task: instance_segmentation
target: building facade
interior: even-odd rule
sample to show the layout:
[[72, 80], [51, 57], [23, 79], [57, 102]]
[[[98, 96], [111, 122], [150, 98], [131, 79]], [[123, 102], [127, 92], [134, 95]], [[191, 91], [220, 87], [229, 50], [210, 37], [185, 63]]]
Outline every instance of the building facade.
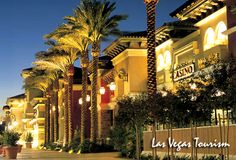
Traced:
[[[171, 90], [175, 90], [176, 86], [183, 80], [187, 80], [201, 72], [208, 69], [209, 64], [216, 64], [219, 59], [224, 60], [235, 60], [236, 49], [236, 32], [235, 28], [236, 24], [236, 16], [235, 11], [236, 1], [232, 0], [217, 0], [213, 1], [209, 0], [189, 0], [170, 14], [173, 17], [178, 19], [177, 21], [165, 23], [160, 27], [156, 29], [156, 41], [157, 73], [157, 90], [161, 90], [165, 88]], [[104, 54], [111, 57], [114, 68], [105, 74], [101, 75], [101, 79], [104, 79], [106, 85], [115, 84], [116, 88], [113, 97], [108, 104], [112, 110], [113, 116], [116, 114], [115, 100], [124, 95], [131, 95], [139, 93], [146, 92], [147, 76], [147, 49], [146, 31], [142, 32], [138, 32], [125, 35], [115, 41], [104, 50]], [[152, 132], [148, 131], [144, 133], [144, 151], [151, 152], [151, 144]], [[208, 133], [217, 139], [220, 139], [216, 128], [212, 129], [207, 128], [203, 131], [199, 131], [201, 136]], [[215, 154], [220, 153], [219, 150], [207, 151], [202, 149], [201, 154]], [[190, 131], [184, 131], [179, 135], [175, 135], [181, 140], [183, 140], [179, 137], [191, 137], [184, 134]], [[164, 139], [167, 133], [164, 129], [163, 132], [157, 133], [159, 138], [161, 134]], [[235, 146], [233, 145], [230, 149], [230, 154], [236, 155], [234, 151]], [[233, 131], [235, 126], [232, 123], [230, 130]], [[222, 114], [222, 111], [217, 110], [215, 114]], [[190, 153], [192, 150], [188, 150], [183, 153]]]

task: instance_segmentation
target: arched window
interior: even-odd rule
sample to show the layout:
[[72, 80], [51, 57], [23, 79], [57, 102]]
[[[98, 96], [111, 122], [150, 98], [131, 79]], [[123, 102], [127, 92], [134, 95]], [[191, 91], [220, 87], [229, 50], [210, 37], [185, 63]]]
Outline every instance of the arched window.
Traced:
[[227, 44], [227, 36], [222, 33], [227, 30], [227, 28], [224, 22], [222, 21], [220, 22], [219, 22], [216, 28], [216, 44]]
[[169, 67], [171, 64], [171, 55], [170, 51], [165, 51], [164, 55], [165, 65], [167, 67]]
[[164, 58], [162, 54], [159, 54], [158, 56], [158, 60], [157, 69], [158, 71], [162, 70], [165, 66], [165, 63]]
[[206, 50], [213, 47], [215, 42], [215, 35], [214, 31], [211, 27], [209, 28], [208, 28], [205, 34], [204, 41], [204, 50]]

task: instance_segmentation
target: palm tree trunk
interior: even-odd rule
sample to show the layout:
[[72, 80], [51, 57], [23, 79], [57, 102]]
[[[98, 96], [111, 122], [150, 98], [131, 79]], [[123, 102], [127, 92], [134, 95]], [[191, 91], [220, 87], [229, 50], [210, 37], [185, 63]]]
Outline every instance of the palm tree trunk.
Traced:
[[47, 92], [46, 94], [46, 96], [47, 100], [46, 98], [45, 113], [45, 144], [48, 144], [50, 141], [50, 96]]
[[86, 113], [87, 104], [86, 100], [87, 92], [87, 86], [88, 70], [88, 53], [87, 51], [82, 55], [81, 59], [82, 73], [82, 103], [83, 101], [81, 108], [81, 134], [80, 132], [81, 136], [80, 134], [81, 139], [81, 143], [83, 143], [85, 139], [85, 129], [87, 114], [86, 116], [87, 111]]
[[50, 134], [46, 131], [48, 131], [48, 126], [49, 128], [47, 121], [48, 123], [47, 119], [48, 121], [48, 111], [47, 113], [48, 109], [48, 96], [46, 92], [45, 94], [45, 99], [46, 97], [45, 104], [45, 120], [44, 124], [45, 122], [44, 127], [44, 143], [45, 145], [48, 144], [48, 134]]
[[[155, 37], [155, 23], [156, 5], [158, 1], [159, 0], [144, 0], [145, 4], [146, 2], [147, 21], [147, 70], [148, 74], [147, 81], [147, 92], [150, 99], [152, 99], [153, 96], [156, 92], [157, 88], [156, 73], [156, 57], [155, 48], [156, 44]], [[154, 149], [153, 154], [154, 160], [156, 157], [156, 149]], [[153, 134], [156, 135], [156, 130], [153, 130]], [[155, 128], [155, 126], [152, 127]], [[154, 118], [155, 120], [155, 117]]]
[[73, 126], [72, 122], [73, 124], [72, 114], [73, 98], [73, 81], [74, 71], [74, 67], [72, 64], [69, 68], [68, 73], [68, 84], [69, 82], [68, 87], [68, 125], [69, 135], [68, 142], [70, 145], [73, 137]]
[[92, 63], [92, 95], [91, 112], [91, 140], [92, 142], [96, 142], [98, 127], [98, 119], [97, 102], [97, 81], [98, 63], [100, 51], [100, 43], [98, 42], [94, 43], [93, 42], [92, 51], [92, 58], [93, 56]]
[[54, 92], [54, 104], [55, 102], [54, 106], [55, 104], [54, 119], [54, 141], [56, 142], [59, 138], [59, 116], [58, 101], [58, 86], [59, 88], [58, 84], [59, 86], [58, 78], [55, 82], [54, 87], [55, 87]]
[[65, 87], [64, 97], [65, 95], [64, 100], [64, 105], [65, 103], [64, 108], [64, 145], [68, 145], [69, 137], [68, 118], [68, 80], [66, 76], [65, 81], [64, 89]]
[[156, 93], [157, 86], [156, 77], [156, 57], [155, 48], [156, 44], [155, 37], [155, 23], [156, 5], [158, 1], [159, 0], [144, 0], [146, 4], [147, 18], [147, 69], [148, 75], [147, 86], [148, 94], [151, 95]]
[[[50, 107], [51, 105], [50, 110], [50, 142], [53, 143], [54, 141], [54, 115], [53, 106], [51, 103]], [[53, 103], [53, 99], [52, 97], [52, 101]]]

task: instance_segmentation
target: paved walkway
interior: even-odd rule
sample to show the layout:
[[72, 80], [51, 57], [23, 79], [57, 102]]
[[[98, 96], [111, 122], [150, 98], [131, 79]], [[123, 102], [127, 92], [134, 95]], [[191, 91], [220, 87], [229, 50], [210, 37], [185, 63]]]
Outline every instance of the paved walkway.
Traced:
[[[119, 153], [115, 152], [109, 153], [105, 153], [87, 154], [81, 154], [79, 155], [75, 154], [71, 154], [63, 152], [49, 151], [40, 150], [26, 149], [22, 149], [22, 151], [17, 157], [18, 160], [40, 160], [126, 160], [118, 157]], [[2, 158], [0, 155], [0, 159], [4, 159], [6, 158]]]

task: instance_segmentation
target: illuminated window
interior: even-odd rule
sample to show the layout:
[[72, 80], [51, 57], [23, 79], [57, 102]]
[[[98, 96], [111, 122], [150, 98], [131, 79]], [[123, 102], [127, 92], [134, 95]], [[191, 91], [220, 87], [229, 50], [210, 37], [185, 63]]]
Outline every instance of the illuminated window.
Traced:
[[164, 54], [165, 64], [166, 67], [169, 67], [171, 64], [171, 53], [168, 51], [167, 50]]
[[164, 58], [162, 54], [161, 54], [159, 55], [158, 56], [158, 60], [157, 69], [158, 71], [162, 70], [165, 66]]
[[216, 43], [219, 44], [227, 44], [227, 36], [222, 33], [227, 30], [227, 28], [224, 22], [220, 21], [222, 22], [219, 22], [216, 28]]
[[208, 28], [205, 34], [204, 43], [204, 50], [206, 50], [213, 47], [214, 46], [215, 38], [215, 34], [213, 29], [212, 28]]

